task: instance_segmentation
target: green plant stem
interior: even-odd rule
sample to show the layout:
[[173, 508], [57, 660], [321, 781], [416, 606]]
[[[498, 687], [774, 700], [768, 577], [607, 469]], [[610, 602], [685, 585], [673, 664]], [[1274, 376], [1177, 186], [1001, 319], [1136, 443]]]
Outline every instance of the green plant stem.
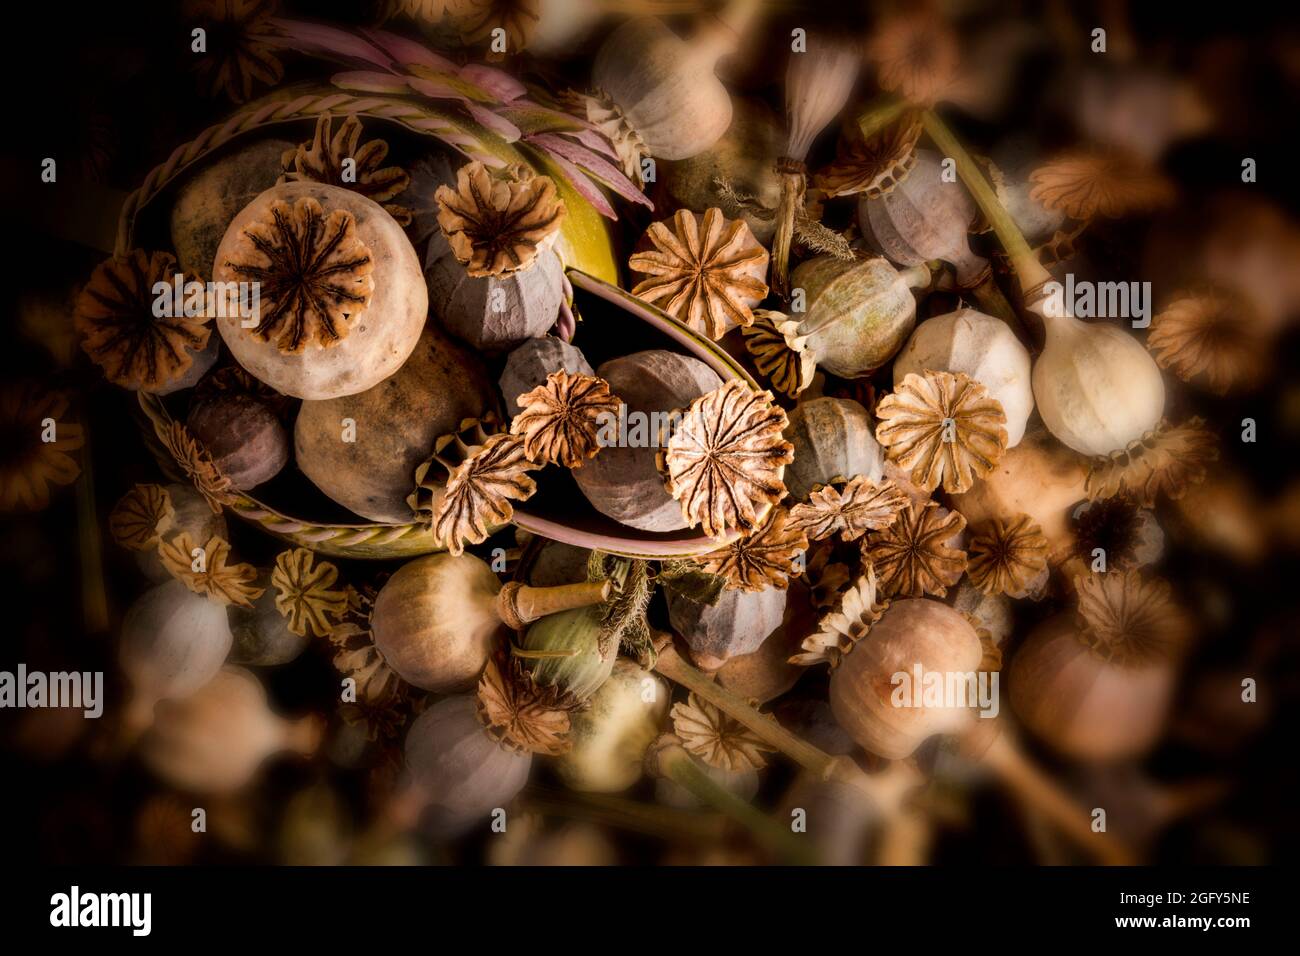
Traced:
[[774, 719], [759, 712], [743, 698], [717, 683], [685, 661], [669, 641], [659, 649], [654, 668], [659, 673], [711, 703], [752, 731], [767, 743], [800, 765], [823, 779], [832, 774], [840, 767], [840, 761], [806, 742], [784, 728]]
[[926, 132], [934, 144], [944, 155], [954, 160], [960, 177], [987, 218], [1008, 256], [1019, 281], [1022, 292], [1027, 295], [1050, 279], [1050, 275], [1029, 246], [1022, 233], [966, 150], [935, 112], [927, 109], [921, 117]]
[[785, 862], [811, 866], [816, 863], [816, 857], [809, 847], [790, 830], [718, 784], [697, 764], [692, 756], [678, 743], [671, 743], [660, 747], [654, 759], [659, 773], [672, 780], [746, 829], [758, 843]]
[[991, 269], [982, 281], [968, 291], [982, 312], [999, 318], [1008, 324], [1024, 345], [1034, 351], [1034, 341], [1026, 324], [1008, 301], [997, 284]]
[[898, 98], [890, 97], [879, 101], [858, 117], [858, 126], [864, 139], [869, 139], [904, 113], [907, 107], [906, 101]]

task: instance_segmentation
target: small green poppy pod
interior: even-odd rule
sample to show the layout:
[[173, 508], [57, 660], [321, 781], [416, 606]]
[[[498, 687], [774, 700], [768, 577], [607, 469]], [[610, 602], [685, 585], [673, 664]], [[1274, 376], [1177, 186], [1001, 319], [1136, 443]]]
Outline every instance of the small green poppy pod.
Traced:
[[789, 277], [794, 302], [802, 289], [805, 313], [791, 316], [798, 322], [797, 329], [786, 336], [790, 348], [809, 357], [825, 370], [844, 378], [860, 378], [885, 365], [905, 343], [915, 324], [916, 306], [910, 286], [928, 281], [929, 273], [923, 266], [900, 272], [881, 256], [846, 261], [824, 254], [801, 264]]
[[525, 659], [527, 668], [535, 683], [543, 687], [553, 687], [579, 701], [589, 699], [611, 675], [618, 653], [618, 639], [602, 633], [600, 607], [581, 607], [544, 617], [532, 624], [525, 633], [515, 653]]

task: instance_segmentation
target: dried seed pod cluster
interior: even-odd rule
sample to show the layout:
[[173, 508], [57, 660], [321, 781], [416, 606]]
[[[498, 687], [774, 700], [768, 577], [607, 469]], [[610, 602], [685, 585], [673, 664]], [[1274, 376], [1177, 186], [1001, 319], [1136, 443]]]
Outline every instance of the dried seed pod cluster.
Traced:
[[[962, 8], [962, 21], [990, 21], [970, 43], [934, 4], [873, 15], [732, 0], [687, 26], [681, 6], [605, 4], [599, 16], [564, 2], [383, 3], [381, 26], [351, 29], [268, 14], [263, 3], [217, 5], [236, 52], [216, 72], [218, 88], [242, 99], [284, 78], [277, 51], [293, 48], [305, 82], [224, 116], [170, 155], [125, 203], [115, 248], [58, 307], [21, 308], [26, 346], [58, 356], [60, 382], [100, 373], [131, 408], [22, 384], [0, 391], [0, 512], [76, 505], [76, 520], [15, 527], [16, 556], [59, 526], [76, 527], [85, 631], [113, 630], [101, 554], [141, 578], [113, 644], [127, 696], [111, 722], [158, 784], [235, 806], [271, 798], [277, 811], [213, 827], [242, 854], [265, 842], [287, 859], [358, 862], [408, 844], [440, 859], [630, 858], [727, 858], [779, 863], [925, 860], [926, 830], [937, 820], [959, 853], [983, 836], [984, 813], [1036, 822], [1000, 849], [1132, 863], [1134, 819], [1116, 802], [1111, 833], [1090, 829], [1084, 799], [1108, 764], [1177, 763], [1197, 720], [1194, 688], [1273, 676], [1267, 643], [1244, 631], [1288, 618], [1242, 611], [1240, 564], [1270, 592], [1287, 593], [1271, 543], [1293, 547], [1297, 495], [1271, 442], [1294, 432], [1295, 402], [1265, 378], [1289, 359], [1283, 335], [1300, 306], [1300, 228], [1264, 198], [1198, 197], [1222, 170], [1180, 182], [1204, 143], [1168, 163], [1161, 154], [1184, 123], [1169, 87], [1128, 60], [1148, 43], [1112, 6], [1110, 74], [1063, 54], [1037, 64], [1055, 83], [1018, 84], [1019, 46], [1039, 52], [1079, 32], [1072, 10], [1053, 10], [1053, 30], [1021, 35], [1033, 15]], [[319, 751], [310, 788], [261, 771], [273, 758]], [[142, 833], [174, 828], [165, 792], [142, 818]], [[50, 312], [68, 315], [81, 352], [41, 326]], [[1275, 506], [1248, 506], [1264, 460]], [[1218, 78], [1231, 54], [1205, 49], [1197, 73]], [[1062, 109], [1054, 91], [1077, 82], [1090, 102]], [[809, 841], [779, 813], [811, 813]], [[614, 834], [622, 826], [640, 834], [630, 854]], [[581, 816], [591, 842], [557, 824]]]

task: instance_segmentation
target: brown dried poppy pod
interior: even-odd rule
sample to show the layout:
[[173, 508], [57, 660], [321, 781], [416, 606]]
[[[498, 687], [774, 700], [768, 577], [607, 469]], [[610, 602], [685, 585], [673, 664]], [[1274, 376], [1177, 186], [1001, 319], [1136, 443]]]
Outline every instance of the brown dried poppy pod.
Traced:
[[595, 374], [582, 352], [574, 346], [554, 336], [546, 335], [527, 340], [511, 351], [507, 358], [498, 382], [508, 414], [512, 417], [523, 410], [517, 401], [518, 397], [547, 382], [549, 375], [558, 371], [591, 376]]
[[191, 410], [187, 422], [188, 429], [204, 447], [221, 473], [230, 479], [233, 487], [240, 490], [249, 490], [273, 478], [288, 463], [289, 445], [286, 431], [277, 416], [265, 405], [249, 395], [230, 392], [199, 401]]
[[715, 673], [721, 685], [745, 698], [762, 704], [781, 696], [792, 688], [805, 669], [789, 662], [790, 657], [798, 653], [801, 640], [816, 629], [816, 612], [807, 587], [795, 579], [790, 585], [782, 624], [766, 638], [756, 650], [748, 654], [732, 656]]
[[713, 207], [721, 208], [728, 218], [742, 217], [758, 241], [765, 244], [770, 242], [776, 227], [775, 211], [780, 201], [781, 180], [774, 166], [784, 146], [785, 136], [779, 120], [765, 105], [749, 100], [737, 100], [731, 124], [720, 140], [694, 157], [660, 164], [656, 194], [656, 206], [670, 209], [685, 208], [701, 214]]
[[790, 274], [792, 297], [804, 291], [806, 313], [792, 316], [797, 322], [797, 331], [787, 336], [787, 342], [828, 372], [846, 378], [863, 377], [886, 364], [905, 343], [915, 324], [916, 304], [910, 287], [929, 281], [928, 270], [918, 267], [900, 272], [881, 256], [844, 261], [828, 254], [804, 262]]
[[[184, 533], [188, 533], [192, 540], [206, 542], [215, 537], [230, 540], [227, 522], [223, 514], [214, 513], [205, 498], [189, 484], [171, 483], [164, 487], [173, 509], [173, 514], [170, 524], [161, 534], [161, 538], [168, 541]], [[159, 583], [171, 580], [172, 574], [163, 566], [156, 546], [135, 552], [137, 565], [145, 576], [152, 582]]]
[[1043, 429], [1034, 429], [1027, 433], [1017, 447], [1008, 451], [988, 475], [966, 492], [950, 495], [952, 506], [963, 515], [970, 526], [979, 526], [994, 518], [1012, 519], [1021, 514], [1028, 514], [1047, 538], [1049, 563], [1058, 564], [1071, 554], [1074, 542], [1070, 521], [1071, 508], [1086, 497], [1084, 487], [1088, 469], [1087, 461], [1055, 441]]
[[794, 446], [794, 461], [785, 468], [784, 479], [787, 491], [796, 499], [806, 500], [816, 486], [849, 479], [862, 475], [874, 482], [881, 481], [885, 456], [874, 436], [874, 421], [862, 404], [852, 400], [823, 397], [799, 403], [789, 414], [789, 423], [784, 435]]
[[430, 238], [425, 261], [425, 272], [429, 299], [442, 326], [463, 341], [489, 354], [508, 351], [526, 340], [543, 335], [555, 325], [565, 299], [565, 283], [563, 265], [555, 251], [549, 247], [540, 249], [535, 260], [529, 267], [500, 276], [472, 277], [452, 251], [444, 234], [436, 232]]
[[940, 156], [932, 150], [917, 150], [915, 166], [904, 180], [884, 195], [874, 198], [864, 194], [858, 204], [858, 220], [864, 236], [874, 249], [899, 265], [916, 266], [938, 258], [955, 266], [957, 284], [962, 288], [971, 288], [979, 283], [989, 268], [988, 261], [972, 253], [968, 243], [968, 233], [978, 214], [978, 208], [959, 178], [953, 175], [950, 182], [944, 179]]
[[300, 656], [312, 639], [309, 631], [301, 635], [293, 632], [285, 615], [276, 607], [277, 589], [270, 585], [270, 572], [262, 570], [255, 585], [265, 589], [249, 609], [230, 604], [226, 609], [234, 643], [228, 656], [231, 663], [258, 666], [278, 666], [291, 662]]
[[411, 724], [405, 743], [406, 766], [418, 798], [427, 805], [425, 823], [435, 835], [445, 838], [461, 834], [480, 822], [484, 822], [494, 809], [506, 806], [526, 784], [532, 761], [532, 754], [515, 752], [490, 737], [480, 719], [475, 694], [450, 696], [432, 705]]
[[[416, 346], [428, 315], [428, 297], [418, 258], [400, 226], [375, 202], [351, 190], [308, 182], [279, 184], [263, 192], [235, 217], [217, 250], [213, 270], [214, 281], [230, 283], [259, 283], [258, 323], [235, 307], [215, 320], [222, 337], [239, 363], [251, 374], [282, 393], [305, 399], [322, 400], [364, 392], [398, 370]], [[306, 280], [313, 282], [310, 299], [300, 299]], [[307, 242], [311, 256], [295, 250]]]
[[986, 387], [990, 396], [999, 402], [1006, 417], [1007, 448], [1015, 447], [1021, 440], [1034, 406], [1029, 353], [1009, 326], [999, 319], [968, 308], [928, 319], [918, 325], [893, 365], [893, 379], [896, 387], [911, 373], [922, 373], [927, 370], [963, 373]]
[[1135, 668], [1113, 665], [1097, 657], [1080, 638], [1079, 628], [1072, 614], [1061, 614], [1045, 622], [1033, 631], [1011, 659], [1009, 687], [1012, 705], [1019, 719], [1037, 735], [1068, 756], [1083, 760], [1117, 760], [1139, 756], [1151, 748], [1162, 732], [1175, 681], [1175, 672], [1166, 660]]
[[435, 554], [406, 563], [388, 579], [376, 598], [371, 623], [375, 644], [390, 667], [406, 682], [423, 689], [442, 693], [470, 688], [480, 675], [504, 625], [519, 628], [546, 615], [599, 602], [608, 595], [609, 582], [576, 584], [551, 588], [535, 588], [511, 584], [504, 589], [488, 565], [473, 555]]
[[1081, 760], [1108, 761], [1140, 757], [1161, 737], [1177, 680], [1178, 662], [1189, 628], [1187, 618], [1169, 598], [1169, 587], [1156, 580], [1144, 581], [1138, 571], [1114, 571], [1075, 581], [1080, 598], [1080, 614], [1061, 614], [1039, 625], [1015, 652], [1010, 665], [1010, 702], [1018, 718], [1034, 733], [1065, 755]]
[[717, 604], [711, 606], [699, 603], [677, 592], [668, 591], [669, 620], [673, 628], [690, 647], [692, 657], [705, 670], [714, 670], [733, 657], [754, 653], [781, 624], [786, 610], [787, 592], [773, 587], [757, 591], [723, 590]]
[[588, 701], [585, 708], [571, 715], [569, 736], [572, 748], [554, 760], [557, 773], [570, 789], [587, 792], [614, 793], [627, 789], [642, 777], [645, 750], [664, 728], [672, 695], [661, 678], [623, 658], [616, 663], [610, 676]]
[[757, 4], [752, 0], [732, 0], [721, 14], [703, 19], [692, 38], [685, 41], [659, 20], [648, 17], [629, 19], [606, 39], [593, 63], [592, 84], [603, 103], [607, 99], [619, 122], [633, 132], [650, 155], [664, 159], [683, 159], [696, 155], [716, 142], [729, 127], [733, 115], [730, 94], [715, 74], [716, 63], [734, 49]]
[[252, 673], [240, 667], [226, 666], [201, 688], [183, 700], [166, 700], [159, 705], [156, 723], [141, 743], [141, 759], [152, 771], [173, 786], [196, 794], [219, 795], [235, 793], [251, 782], [262, 764], [277, 753], [291, 751], [306, 756], [316, 751], [322, 736], [324, 721], [314, 715], [292, 722], [273, 713], [268, 705], [264, 688]]
[[429, 457], [437, 437], [453, 432], [464, 419], [480, 415], [493, 404], [489, 378], [478, 359], [431, 324], [424, 331], [414, 352], [397, 373], [362, 393], [328, 400], [303, 402], [294, 427], [295, 457], [299, 468], [323, 493], [356, 513], [374, 521], [400, 523], [412, 520], [412, 510], [406, 499], [415, 486], [415, 469]]
[[935, 734], [953, 732], [967, 724], [975, 716], [968, 707], [934, 706], [923, 697], [924, 688], [914, 686], [917, 667], [924, 674], [973, 674], [979, 667], [983, 652], [977, 632], [960, 613], [939, 602], [926, 599], [908, 599], [894, 602], [832, 672], [829, 699], [836, 719], [864, 749], [887, 759], [907, 758], [925, 740]]
[[180, 187], [170, 215], [171, 242], [181, 269], [188, 279], [208, 280], [211, 276], [215, 254], [231, 222], [239, 212], [259, 195], [276, 184], [281, 172], [281, 155], [294, 145], [285, 139], [259, 140], [242, 147], [211, 164], [206, 164]]
[[656, 465], [660, 425], [667, 425], [670, 412], [688, 407], [692, 401], [722, 385], [717, 374], [700, 360], [665, 350], [650, 350], [612, 359], [602, 364], [596, 373], [626, 405], [626, 429], [621, 421], [617, 441], [572, 473], [579, 488], [597, 511], [626, 525], [645, 531], [673, 531], [687, 527], [680, 504], [667, 493]]
[[219, 670], [231, 646], [232, 638], [225, 607], [191, 591], [180, 581], [170, 580], [142, 594], [125, 614], [118, 651], [120, 665], [131, 688], [125, 720], [128, 732], [140, 732], [153, 722], [155, 704], [161, 700], [183, 698], [205, 685]]

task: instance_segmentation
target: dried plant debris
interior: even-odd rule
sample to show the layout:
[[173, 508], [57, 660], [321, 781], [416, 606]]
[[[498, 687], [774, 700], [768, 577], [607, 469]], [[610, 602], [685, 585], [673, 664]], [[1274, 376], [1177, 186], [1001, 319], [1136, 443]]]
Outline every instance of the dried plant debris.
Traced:
[[754, 391], [742, 380], [735, 379], [695, 400], [675, 429], [662, 456], [668, 492], [681, 503], [683, 517], [692, 527], [700, 525], [709, 536], [718, 537], [731, 527], [747, 533], [757, 526], [767, 506], [778, 504], [785, 492], [782, 477], [784, 466], [793, 460], [793, 445], [781, 436], [788, 423], [785, 412], [773, 404], [771, 393]]
[[458, 169], [456, 189], [441, 185], [435, 194], [439, 205], [438, 222], [458, 260], [466, 266], [470, 277], [502, 276], [531, 268], [540, 251], [553, 245], [566, 212], [551, 178], [537, 175], [525, 166], [511, 166], [503, 174], [496, 174], [476, 160]]
[[301, 353], [310, 346], [331, 347], [346, 338], [356, 321], [368, 307], [373, 290], [373, 257], [358, 233], [353, 215], [339, 208], [327, 214], [318, 201], [305, 196], [294, 203], [274, 201], [264, 216], [248, 224], [231, 250], [223, 268], [239, 280], [260, 283], [261, 295], [258, 324], [249, 331], [255, 339], [273, 344], [287, 354]]

